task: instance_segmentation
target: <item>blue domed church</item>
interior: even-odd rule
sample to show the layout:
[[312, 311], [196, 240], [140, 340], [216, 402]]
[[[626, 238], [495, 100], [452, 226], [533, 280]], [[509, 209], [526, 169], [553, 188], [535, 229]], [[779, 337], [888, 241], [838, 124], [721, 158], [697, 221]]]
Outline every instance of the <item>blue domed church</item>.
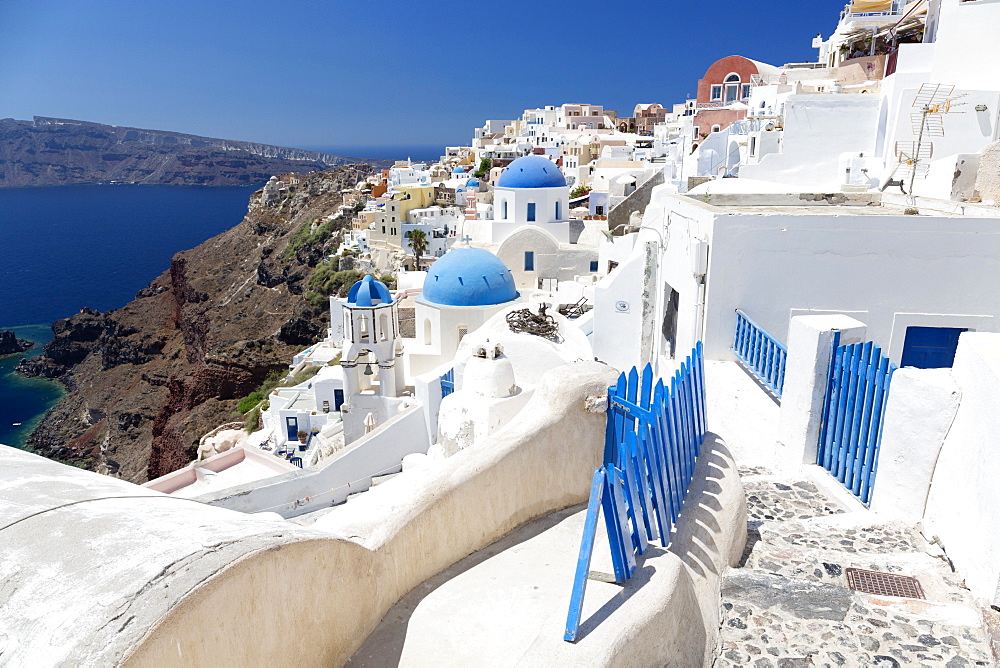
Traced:
[[419, 375], [453, 358], [462, 337], [479, 327], [494, 314], [520, 299], [511, 270], [495, 255], [486, 250], [469, 247], [459, 247], [451, 250], [433, 264], [427, 272], [422, 293], [415, 303], [416, 346], [408, 351], [410, 375]]
[[[543, 226], [568, 222], [569, 212], [569, 187], [559, 166], [545, 156], [529, 155], [513, 161], [502, 173], [494, 189], [494, 222], [521, 225], [526, 223]], [[560, 232], [552, 231], [557, 238], [564, 236]], [[569, 242], [567, 225], [566, 238], [559, 241]]]
[[578, 243], [580, 234], [586, 225], [581, 221], [569, 221], [569, 186], [559, 166], [544, 155], [527, 155], [513, 161], [501, 173], [493, 189], [492, 220], [467, 220], [462, 230], [477, 246], [490, 248], [510, 270], [516, 288], [551, 289], [560, 281], [571, 281], [594, 272], [598, 256], [597, 245]]

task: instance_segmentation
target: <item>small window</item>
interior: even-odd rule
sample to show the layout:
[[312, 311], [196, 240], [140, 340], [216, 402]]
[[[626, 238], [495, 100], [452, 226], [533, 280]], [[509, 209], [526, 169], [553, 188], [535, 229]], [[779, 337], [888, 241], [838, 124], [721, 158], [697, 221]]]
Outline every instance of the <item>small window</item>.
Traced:
[[595, 207], [595, 211], [596, 215], [604, 215], [604, 207], [599, 205]]
[[741, 91], [741, 98], [744, 99], [748, 98], [750, 96], [751, 88], [751, 84], [742, 84]]
[[384, 235], [386, 232], [386, 226], [382, 226], [381, 229], [381, 231]]
[[525, 251], [524, 256], [524, 271], [534, 271], [534, 251]]
[[593, 272], [598, 272], [599, 262], [595, 260], [594, 261], [590, 261], [590, 271]]
[[532, 222], [536, 221], [536, 204], [532, 202], [527, 204], [527, 221]]
[[710, 101], [721, 101], [722, 97], [722, 85], [711, 85], [711, 92]]
[[556, 200], [555, 205], [555, 219], [557, 220], [561, 219], [560, 202]]
[[508, 206], [507, 201], [503, 201], [502, 206], [502, 219], [506, 220], [508, 216]]
[[458, 341], [460, 344], [462, 340], [468, 333], [468, 329], [467, 325], [461, 324], [457, 326], [457, 333]]
[[724, 83], [739, 83], [740, 79], [739, 75], [735, 73], [731, 73], [725, 78]]
[[713, 125], [711, 131], [712, 133], [716, 133], [721, 131], [721, 126], [717, 124]]

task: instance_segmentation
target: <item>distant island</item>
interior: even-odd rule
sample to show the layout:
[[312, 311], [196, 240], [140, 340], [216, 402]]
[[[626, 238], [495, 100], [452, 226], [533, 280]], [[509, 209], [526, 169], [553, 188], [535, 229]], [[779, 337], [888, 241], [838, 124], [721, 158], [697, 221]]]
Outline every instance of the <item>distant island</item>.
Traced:
[[378, 168], [389, 167], [393, 161], [342, 156], [249, 142], [211, 138], [174, 132], [107, 125], [85, 121], [35, 116], [32, 122], [0, 118], [0, 187], [46, 186], [84, 184], [126, 184], [225, 186], [263, 184], [272, 174], [309, 173], [340, 165], [362, 163]]

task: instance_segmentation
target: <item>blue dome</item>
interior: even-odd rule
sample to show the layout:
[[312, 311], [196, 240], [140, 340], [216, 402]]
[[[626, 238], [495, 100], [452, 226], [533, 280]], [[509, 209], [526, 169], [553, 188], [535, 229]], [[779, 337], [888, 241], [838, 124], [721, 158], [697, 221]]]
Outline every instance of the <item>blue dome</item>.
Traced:
[[539, 188], [562, 187], [567, 185], [564, 175], [556, 164], [545, 157], [538, 155], [528, 155], [512, 161], [502, 173], [497, 183], [498, 187], [521, 188]]
[[466, 183], [466, 187], [469, 188], [477, 188], [481, 185], [479, 180], [475, 178], [470, 178]]
[[499, 258], [486, 250], [467, 247], [450, 250], [427, 271], [421, 299], [432, 304], [450, 306], [483, 306], [499, 304], [515, 300], [518, 295], [511, 272]]
[[465, 172], [464, 168], [460, 166], [456, 166], [452, 173], [455, 174], [464, 174]]
[[359, 281], [352, 286], [349, 292], [347, 303], [347, 307], [371, 307], [390, 303], [393, 301], [389, 290], [385, 284], [375, 279], [371, 274], [367, 274]]

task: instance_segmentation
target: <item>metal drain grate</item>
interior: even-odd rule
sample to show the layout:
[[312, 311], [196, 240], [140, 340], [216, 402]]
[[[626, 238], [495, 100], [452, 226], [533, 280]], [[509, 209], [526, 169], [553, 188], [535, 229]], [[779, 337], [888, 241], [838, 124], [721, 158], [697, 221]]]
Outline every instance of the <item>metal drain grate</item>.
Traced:
[[925, 598], [922, 588], [918, 580], [912, 577], [867, 570], [854, 568], [846, 568], [846, 575], [849, 588], [860, 592], [884, 596], [890, 596], [921, 599]]

